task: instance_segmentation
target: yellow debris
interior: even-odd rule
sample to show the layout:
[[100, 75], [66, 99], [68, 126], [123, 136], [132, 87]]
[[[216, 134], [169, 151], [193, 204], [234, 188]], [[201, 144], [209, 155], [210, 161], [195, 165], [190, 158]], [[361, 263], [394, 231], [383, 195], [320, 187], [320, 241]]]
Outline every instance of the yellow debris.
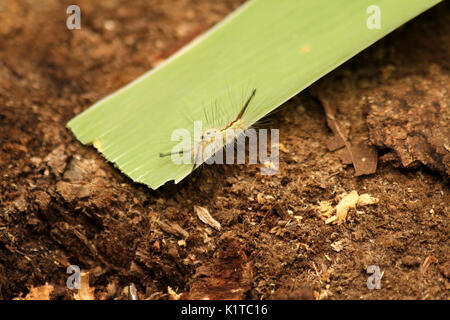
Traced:
[[308, 44], [308, 45], [303, 46], [300, 50], [301, 53], [303, 54], [307, 53], [311, 51], [311, 45]]
[[54, 289], [53, 285], [46, 283], [45, 285], [37, 287], [31, 287], [28, 294], [23, 298], [23, 297], [14, 298], [13, 300], [50, 300], [50, 296]]
[[358, 199], [359, 197], [357, 191], [352, 191], [352, 192], [344, 196], [337, 206], [336, 205], [336, 209], [337, 223], [340, 224], [345, 221], [349, 210], [353, 208], [356, 208], [356, 204], [358, 203]]
[[89, 284], [89, 272], [81, 272], [80, 275], [80, 288], [77, 293], [74, 294], [74, 299], [77, 300], [95, 300], [95, 294], [94, 296], [95, 288], [91, 288]]
[[371, 196], [368, 194], [357, 195], [359, 194], [355, 190], [347, 194], [343, 194], [342, 198], [338, 204], [335, 208], [333, 208], [330, 201], [321, 201], [317, 207], [321, 218], [325, 221], [326, 224], [334, 223], [340, 224], [346, 221], [346, 217], [351, 209], [356, 209], [357, 206], [363, 206], [375, 204], [379, 203], [379, 199]]
[[181, 296], [181, 294], [177, 294], [169, 285], [167, 290], [168, 292], [169, 300], [179, 300]]
[[368, 194], [362, 194], [361, 196], [360, 194], [357, 205], [359, 206], [363, 206], [367, 205], [376, 204], [379, 202], [379, 199], [374, 197], [372, 197]]
[[325, 218], [327, 218], [331, 217], [334, 211], [334, 209], [331, 204], [331, 201], [321, 201], [319, 204], [318, 210], [320, 211], [320, 215], [324, 217]]
[[102, 141], [99, 137], [99, 139], [97, 139], [93, 142], [93, 146], [100, 152], [104, 151], [103, 150]]
[[285, 153], [289, 153], [289, 150], [281, 143], [279, 143], [278, 146], [279, 150]]

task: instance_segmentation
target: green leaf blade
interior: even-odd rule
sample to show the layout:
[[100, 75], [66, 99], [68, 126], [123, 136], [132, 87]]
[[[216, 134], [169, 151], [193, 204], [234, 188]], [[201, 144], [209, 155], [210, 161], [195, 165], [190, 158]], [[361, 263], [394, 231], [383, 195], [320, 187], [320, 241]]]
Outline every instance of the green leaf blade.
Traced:
[[[224, 119], [230, 120], [238, 114], [247, 95], [256, 87], [257, 95], [246, 113], [247, 121], [255, 122], [318, 79], [399, 26], [440, 1], [436, 0], [332, 0], [307, 1], [299, 0], [252, 0], [205, 35], [167, 61], [161, 66], [149, 72], [129, 85], [99, 102], [69, 122], [68, 126], [82, 143], [89, 144], [100, 141], [102, 155], [135, 181], [143, 183], [155, 189], [170, 180], [180, 181], [191, 172], [193, 166], [172, 164], [170, 157], [160, 158], [158, 153], [170, 151], [177, 142], [171, 141], [171, 135], [174, 129], [183, 128], [193, 131], [193, 120], [205, 120], [205, 110], [213, 108], [216, 102], [223, 111]], [[371, 30], [366, 27], [367, 14], [366, 7], [377, 4], [381, 10], [381, 30]]]

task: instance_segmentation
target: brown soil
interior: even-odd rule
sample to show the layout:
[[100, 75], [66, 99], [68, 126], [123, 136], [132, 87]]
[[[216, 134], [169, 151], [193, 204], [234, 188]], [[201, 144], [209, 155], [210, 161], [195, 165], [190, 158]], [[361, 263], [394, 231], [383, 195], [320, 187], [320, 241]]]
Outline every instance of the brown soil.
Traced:
[[[0, 6], [0, 231], [0, 298], [13, 299], [47, 283], [52, 284], [51, 298], [72, 298], [74, 293], [65, 287], [67, 266], [74, 264], [90, 272], [90, 282], [97, 298], [128, 298], [123, 289], [134, 282], [140, 298], [161, 299], [177, 296], [168, 287], [185, 298], [217, 297], [252, 299], [304, 298], [339, 299], [449, 299], [449, 235], [450, 193], [442, 161], [430, 169], [422, 166], [406, 169], [381, 161], [375, 174], [356, 176], [353, 166], [342, 164], [340, 151], [328, 152], [327, 142], [331, 136], [322, 104], [332, 102], [347, 136], [370, 141], [366, 115], [373, 111], [372, 124], [381, 115], [371, 101], [382, 107], [391, 99], [404, 99], [414, 106], [416, 96], [423, 108], [450, 106], [447, 90], [450, 70], [450, 5], [441, 4], [394, 32], [287, 103], [269, 118], [271, 128], [280, 128], [280, 172], [273, 176], [262, 176], [257, 166], [204, 166], [179, 185], [168, 184], [155, 192], [130, 181], [90, 147], [82, 146], [65, 127], [67, 121], [99, 99], [139, 76], [180, 43], [216, 23], [240, 4], [240, 0], [207, 1], [179, 0], [167, 1], [151, 0], [121, 1], [77, 1], [82, 10], [82, 31], [68, 31], [65, 26], [67, 1], [1, 1]], [[354, 191], [378, 198], [380, 203], [351, 210], [344, 224], [325, 224], [317, 208], [320, 201], [330, 200], [336, 206], [342, 193]], [[380, 290], [369, 290], [366, 285], [368, 265], [378, 265], [384, 273]], [[205, 207], [223, 228], [219, 231], [200, 221], [193, 209], [194, 205]], [[385, 140], [378, 143], [380, 156], [396, 148]], [[385, 130], [399, 130], [399, 122], [392, 127], [375, 129], [382, 135]], [[450, 119], [437, 117], [445, 129]], [[410, 87], [422, 94], [418, 96], [408, 94]], [[426, 269], [423, 264], [427, 257], [430, 264]], [[390, 125], [393, 119], [381, 119]], [[372, 143], [380, 142], [372, 135]]]

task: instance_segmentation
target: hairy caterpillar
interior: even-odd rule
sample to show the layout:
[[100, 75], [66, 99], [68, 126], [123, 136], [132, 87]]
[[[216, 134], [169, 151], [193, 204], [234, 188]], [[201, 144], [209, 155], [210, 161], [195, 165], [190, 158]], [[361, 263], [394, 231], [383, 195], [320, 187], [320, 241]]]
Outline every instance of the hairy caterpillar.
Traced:
[[241, 134], [250, 126], [244, 121], [243, 116], [256, 93], [256, 89], [253, 89], [251, 94], [243, 106], [236, 118], [223, 127], [213, 127], [202, 131], [200, 138], [195, 140], [192, 148], [173, 152], [160, 153], [159, 157], [165, 157], [179, 154], [190, 153], [194, 160], [194, 164], [193, 171], [202, 161], [202, 159], [207, 159], [213, 156], [218, 150], [231, 143]]

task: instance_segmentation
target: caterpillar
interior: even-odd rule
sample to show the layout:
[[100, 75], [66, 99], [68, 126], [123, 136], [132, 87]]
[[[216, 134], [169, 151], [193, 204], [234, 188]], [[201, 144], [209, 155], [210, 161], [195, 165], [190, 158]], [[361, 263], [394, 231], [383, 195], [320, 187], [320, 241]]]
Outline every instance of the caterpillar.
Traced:
[[[221, 128], [213, 127], [202, 131], [201, 137], [195, 141], [192, 148], [173, 152], [161, 153], [158, 155], [161, 157], [171, 156], [177, 154], [191, 153], [194, 159], [194, 164], [193, 171], [201, 162], [202, 158], [208, 159], [214, 155], [221, 148], [233, 142], [243, 132], [249, 128], [248, 124], [243, 118], [244, 115], [256, 93], [256, 89], [253, 89], [251, 94], [248, 98], [235, 119], [229, 122], [228, 124]], [[205, 149], [210, 153], [205, 156], [204, 153]]]

